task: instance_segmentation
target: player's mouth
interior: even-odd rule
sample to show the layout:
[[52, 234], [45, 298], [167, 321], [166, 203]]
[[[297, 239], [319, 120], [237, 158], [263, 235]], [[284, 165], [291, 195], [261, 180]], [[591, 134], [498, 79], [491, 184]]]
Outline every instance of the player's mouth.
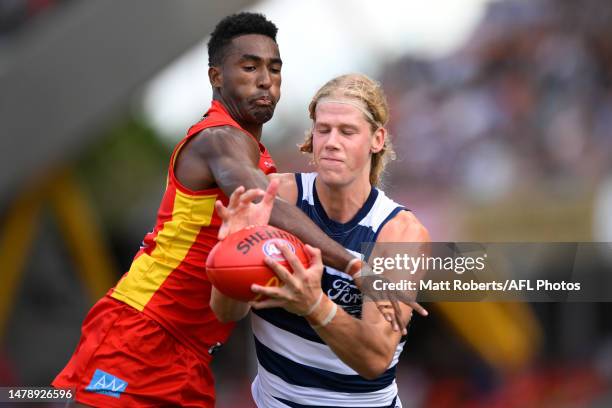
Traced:
[[337, 158], [323, 157], [319, 159], [321, 160], [319, 161], [324, 161], [330, 163], [343, 163], [343, 160]]
[[274, 105], [274, 102], [271, 96], [265, 95], [257, 97], [253, 100], [254, 104], [258, 106], [266, 106], [270, 107]]

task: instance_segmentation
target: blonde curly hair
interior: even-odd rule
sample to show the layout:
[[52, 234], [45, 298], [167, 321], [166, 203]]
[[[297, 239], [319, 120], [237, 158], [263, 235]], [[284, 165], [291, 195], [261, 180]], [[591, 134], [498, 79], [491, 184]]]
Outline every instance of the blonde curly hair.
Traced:
[[[310, 103], [308, 109], [310, 118], [315, 122], [317, 104], [323, 98], [337, 98], [341, 99], [352, 98], [362, 102], [368, 110], [364, 112], [364, 116], [371, 126], [372, 133], [378, 129], [386, 126], [389, 118], [389, 110], [386, 97], [379, 83], [362, 74], [347, 74], [332, 79], [319, 89]], [[376, 186], [380, 184], [383, 172], [388, 162], [395, 159], [395, 153], [388, 134], [382, 149], [371, 155], [371, 165], [369, 178], [371, 185]], [[306, 132], [304, 142], [298, 147], [302, 153], [313, 153], [313, 127]]]

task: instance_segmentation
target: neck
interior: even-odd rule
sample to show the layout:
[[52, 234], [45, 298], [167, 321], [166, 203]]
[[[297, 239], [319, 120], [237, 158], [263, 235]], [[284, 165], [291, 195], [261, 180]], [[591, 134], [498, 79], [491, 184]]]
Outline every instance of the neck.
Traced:
[[321, 181], [320, 177], [317, 177], [315, 181], [318, 196], [320, 202], [329, 218], [340, 223], [345, 223], [351, 220], [364, 205], [371, 191], [371, 186], [369, 182], [365, 183], [357, 182], [344, 186], [337, 187], [328, 185]]
[[261, 141], [262, 131], [262, 125], [256, 125], [246, 124], [238, 122], [242, 128], [249, 132], [250, 134], [254, 136], [257, 141]]
[[213, 99], [221, 103], [225, 108], [233, 119], [245, 130], [255, 137], [259, 142], [261, 139], [263, 125], [262, 124], [246, 122], [242, 119], [237, 106], [233, 103], [224, 99], [219, 92], [215, 89], [213, 92]]

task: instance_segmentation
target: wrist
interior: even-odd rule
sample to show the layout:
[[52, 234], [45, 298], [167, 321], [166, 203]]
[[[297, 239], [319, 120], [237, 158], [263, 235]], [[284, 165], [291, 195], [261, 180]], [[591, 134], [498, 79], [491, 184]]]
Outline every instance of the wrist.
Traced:
[[315, 301], [311, 303], [311, 305], [307, 310], [302, 313], [297, 313], [298, 316], [306, 317], [312, 314], [317, 310], [323, 299], [324, 295], [322, 290], [319, 290], [319, 295]]
[[335, 303], [327, 296], [323, 296], [323, 298], [316, 310], [309, 315], [305, 316], [307, 321], [313, 328], [318, 326], [322, 326], [325, 321], [329, 316], [333, 309], [337, 307]]

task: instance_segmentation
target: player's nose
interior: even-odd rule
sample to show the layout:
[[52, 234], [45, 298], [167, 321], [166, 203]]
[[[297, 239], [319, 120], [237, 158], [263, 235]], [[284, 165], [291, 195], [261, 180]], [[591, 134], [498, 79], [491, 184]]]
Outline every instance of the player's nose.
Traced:
[[329, 134], [325, 141], [325, 148], [330, 150], [339, 149], [339, 134], [337, 129], [332, 129], [329, 133]]
[[269, 89], [272, 85], [272, 80], [271, 75], [268, 69], [266, 68], [265, 68], [261, 70], [257, 78], [257, 84], [258, 88], [267, 89]]

